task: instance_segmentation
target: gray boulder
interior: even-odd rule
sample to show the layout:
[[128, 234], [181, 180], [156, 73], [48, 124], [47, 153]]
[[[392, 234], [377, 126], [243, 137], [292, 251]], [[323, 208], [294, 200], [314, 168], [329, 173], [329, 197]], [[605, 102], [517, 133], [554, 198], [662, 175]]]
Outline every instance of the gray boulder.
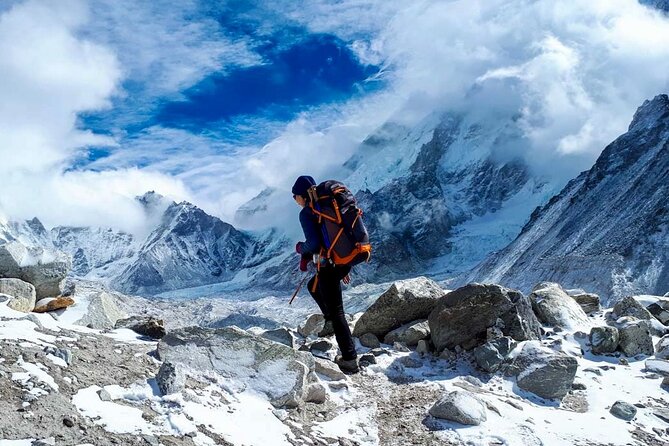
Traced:
[[616, 319], [623, 317], [633, 317], [642, 320], [651, 320], [653, 317], [651, 313], [645, 308], [638, 301], [629, 295], [615, 304], [613, 308], [613, 315]]
[[585, 313], [589, 315], [596, 312], [601, 310], [601, 300], [599, 295], [592, 293], [588, 293], [584, 291], [579, 289], [580, 290], [566, 290], [567, 294], [569, 294], [581, 307]]
[[61, 295], [65, 278], [71, 267], [71, 258], [61, 251], [49, 250], [39, 247], [28, 247], [17, 241], [11, 241], [0, 246], [0, 277], [17, 278], [34, 285], [36, 292], [36, 298], [53, 297]]
[[260, 335], [265, 338], [285, 345], [291, 348], [296, 348], [295, 337], [291, 331], [288, 328], [282, 327], [277, 329], [266, 331]]
[[654, 348], [648, 322], [632, 318], [623, 318], [617, 326], [620, 336], [619, 349], [626, 355], [630, 357], [641, 354], [646, 355], [650, 355], [654, 354]]
[[266, 395], [272, 404], [277, 407], [297, 407], [307, 398], [308, 385], [318, 380], [314, 374], [315, 364], [313, 356], [308, 353], [297, 351], [285, 345], [253, 335], [235, 327], [208, 329], [197, 327], [189, 327], [169, 332], [158, 344], [158, 355], [161, 360], [186, 365], [190, 368], [203, 371], [213, 371], [231, 380], [242, 388], [250, 388]]
[[616, 417], [626, 421], [631, 421], [636, 416], [637, 410], [634, 406], [630, 404], [623, 401], [616, 401], [610, 409], [610, 413]]
[[427, 339], [430, 335], [429, 326], [427, 320], [419, 320], [401, 326], [393, 330], [386, 335], [383, 342], [386, 344], [392, 344], [396, 342], [401, 342], [409, 346], [416, 346], [420, 340]]
[[0, 281], [0, 294], [8, 295], [10, 298], [7, 306], [17, 311], [26, 312], [26, 313], [32, 311], [35, 306], [36, 300], [36, 294], [35, 287], [31, 284], [22, 280], [14, 278], [2, 278]]
[[647, 371], [655, 373], [666, 376], [669, 376], [669, 361], [661, 359], [647, 359], [645, 362], [645, 368]]
[[534, 311], [540, 321], [550, 326], [557, 326], [573, 330], [589, 325], [588, 317], [579, 304], [570, 296], [565, 292], [559, 284], [548, 282], [542, 282], [535, 286], [532, 292], [529, 296]]
[[117, 306], [115, 297], [111, 294], [103, 291], [95, 294], [87, 298], [87, 307], [86, 312], [83, 317], [76, 321], [76, 324], [96, 329], [110, 329], [114, 328], [118, 320], [127, 317]]
[[325, 317], [321, 314], [311, 314], [306, 320], [303, 325], [298, 327], [298, 333], [305, 337], [313, 336], [317, 336], [320, 331], [324, 329], [325, 323]]
[[365, 347], [373, 349], [381, 347], [380, 346], [380, 342], [378, 338], [374, 334], [370, 333], [366, 333], [359, 337], [359, 339], [361, 344]]
[[319, 358], [315, 358], [315, 372], [316, 372], [332, 380], [346, 380], [347, 377], [339, 368], [334, 362], [324, 359]]
[[548, 399], [561, 399], [569, 392], [573, 384], [578, 365], [577, 359], [563, 353], [554, 351], [544, 347], [538, 342], [527, 342], [509, 368], [508, 373], [516, 377], [518, 388], [531, 392], [540, 397]]
[[392, 330], [414, 320], [426, 318], [434, 308], [437, 302], [446, 292], [435, 282], [424, 277], [419, 277], [413, 279], [397, 281], [372, 304], [363, 314], [357, 322], [354, 329], [353, 335], [358, 337], [366, 333], [371, 333], [381, 339]]
[[655, 302], [650, 304], [646, 308], [655, 318], [665, 325], [669, 325], [669, 299], [659, 299]]
[[601, 326], [599, 327], [593, 327], [590, 332], [589, 336], [592, 353], [597, 355], [616, 352], [620, 339], [618, 329], [608, 326]]
[[504, 335], [519, 341], [540, 338], [540, 324], [532, 310], [530, 302], [522, 293], [496, 285], [469, 284], [454, 291], [441, 298], [435, 308], [430, 314], [428, 318], [432, 341], [438, 353], [445, 348], [453, 349], [458, 345], [466, 349], [471, 349], [483, 343], [487, 338], [488, 328], [495, 327], [499, 328]]
[[472, 393], [460, 390], [456, 390], [441, 397], [429, 410], [429, 414], [436, 418], [457, 422], [466, 425], [478, 425], [487, 420], [486, 410], [483, 402]]
[[655, 344], [655, 357], [659, 359], [669, 359], [669, 335], [665, 335]]
[[162, 395], [167, 395], [180, 392], [184, 388], [186, 379], [182, 364], [177, 364], [170, 362], [164, 362], [161, 366], [156, 376], [156, 381], [159, 389]]
[[511, 337], [503, 337], [497, 339], [491, 340], [476, 348], [473, 352], [476, 363], [483, 371], [493, 373], [501, 368], [510, 352], [514, 349], [517, 344]]
[[165, 336], [166, 332], [163, 320], [152, 317], [133, 316], [129, 318], [120, 319], [115, 322], [115, 328], [127, 328], [134, 331], [139, 334], [150, 337], [154, 339], [159, 339]]

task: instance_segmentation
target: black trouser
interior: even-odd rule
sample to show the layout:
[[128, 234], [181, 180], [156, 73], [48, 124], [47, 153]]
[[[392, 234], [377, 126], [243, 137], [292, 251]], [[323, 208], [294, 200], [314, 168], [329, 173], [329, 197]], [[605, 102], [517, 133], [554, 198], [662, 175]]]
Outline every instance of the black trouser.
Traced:
[[[343, 307], [341, 284], [341, 280], [349, 273], [351, 268], [348, 266], [323, 266], [320, 270], [308, 283], [308, 287], [309, 291], [321, 310], [326, 320], [331, 320], [337, 342], [342, 354], [343, 359], [348, 360], [357, 358], [355, 347], [345, 314]], [[314, 292], [314, 281], [318, 278], [316, 289]]]

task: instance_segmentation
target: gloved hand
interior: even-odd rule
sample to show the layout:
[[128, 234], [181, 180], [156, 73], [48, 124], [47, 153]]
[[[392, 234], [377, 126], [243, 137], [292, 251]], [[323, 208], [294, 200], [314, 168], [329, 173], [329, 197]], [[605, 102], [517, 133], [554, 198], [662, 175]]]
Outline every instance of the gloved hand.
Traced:
[[308, 267], [309, 259], [308, 257], [302, 256], [300, 260], [300, 262], [299, 267], [300, 271], [306, 272]]
[[299, 254], [303, 253], [302, 252], [302, 247], [304, 243], [305, 242], [297, 242], [295, 248], [296, 252]]

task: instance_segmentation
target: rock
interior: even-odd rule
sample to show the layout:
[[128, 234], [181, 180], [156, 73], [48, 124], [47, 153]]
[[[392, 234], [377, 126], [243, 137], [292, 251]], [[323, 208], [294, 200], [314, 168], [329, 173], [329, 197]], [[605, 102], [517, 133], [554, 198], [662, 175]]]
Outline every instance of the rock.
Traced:
[[669, 299], [659, 299], [655, 302], [650, 304], [645, 308], [659, 321], [665, 325], [669, 325]]
[[325, 376], [330, 379], [335, 380], [343, 380], [347, 378], [346, 376], [339, 368], [336, 364], [330, 361], [323, 359], [319, 358], [315, 358], [315, 372]]
[[666, 423], [669, 423], [669, 409], [657, 407], [653, 409], [653, 414], [660, 419]]
[[637, 409], [632, 405], [623, 401], [618, 401], [614, 403], [609, 412], [616, 417], [626, 421], [630, 421], [636, 417]]
[[17, 311], [26, 312], [30, 312], [34, 308], [36, 300], [36, 294], [35, 287], [31, 284], [19, 279], [13, 278], [0, 278], [0, 294], [8, 295], [9, 299], [7, 306]]
[[65, 426], [69, 428], [74, 427], [75, 423], [74, 422], [71, 418], [67, 417], [64, 417], [62, 421]]
[[576, 359], [563, 353], [557, 352], [541, 346], [540, 342], [526, 342], [521, 351], [515, 358], [508, 371], [509, 374], [516, 376], [518, 387], [546, 399], [561, 399], [568, 393], [572, 386], [577, 369], [578, 364]]
[[430, 353], [430, 349], [428, 341], [424, 340], [419, 340], [416, 347], [416, 352], [422, 354], [426, 354]]
[[659, 359], [669, 359], [669, 335], [665, 335], [656, 343], [655, 348], [655, 357]]
[[307, 319], [303, 325], [298, 327], [298, 333], [303, 336], [307, 337], [312, 336], [316, 336], [321, 331], [322, 331], [325, 325], [325, 317], [321, 314], [311, 314]]
[[327, 392], [324, 386], [318, 382], [314, 382], [307, 386], [306, 394], [303, 401], [319, 404], [321, 404], [325, 402], [327, 398]]
[[529, 297], [534, 311], [540, 321], [550, 326], [557, 326], [573, 330], [589, 325], [588, 317], [576, 300], [567, 294], [558, 283], [543, 282], [536, 285]]
[[295, 337], [291, 331], [288, 328], [282, 327], [277, 329], [266, 331], [260, 335], [265, 338], [285, 345], [292, 348], [296, 347], [295, 341]]
[[10, 241], [0, 246], [0, 277], [18, 278], [35, 286], [36, 298], [53, 297], [61, 295], [63, 283], [71, 267], [70, 257], [61, 251], [48, 250], [41, 247], [28, 247], [17, 241]]
[[441, 298], [439, 302], [428, 318], [432, 342], [439, 353], [445, 348], [452, 349], [459, 345], [466, 349], [472, 349], [486, 340], [488, 328], [496, 326], [502, 330], [503, 334], [519, 341], [540, 338], [540, 325], [532, 310], [529, 300], [519, 292], [496, 285], [469, 284], [454, 291]]
[[182, 364], [180, 364], [169, 362], [163, 362], [159, 369], [155, 379], [162, 395], [167, 395], [181, 392], [185, 385], [186, 379]]
[[235, 327], [208, 329], [197, 327], [189, 327], [168, 332], [158, 345], [158, 355], [161, 360], [184, 365], [195, 370], [212, 371], [266, 395], [275, 407], [298, 407], [307, 395], [307, 385], [315, 380], [315, 360], [311, 354], [294, 350], [288, 346], [253, 335]]
[[647, 321], [637, 320], [632, 318], [619, 324], [618, 328], [620, 336], [619, 349], [629, 357], [635, 356], [640, 354], [647, 355], [652, 355], [654, 351], [650, 330]]
[[62, 359], [68, 366], [72, 364], [72, 353], [70, 349], [64, 348], [58, 348], [50, 346], [46, 346], [44, 350], [45, 354], [51, 354], [58, 358]]
[[669, 297], [669, 292], [668, 292], [664, 294], [664, 297]]
[[572, 389], [575, 390], [587, 390], [587, 386], [585, 384], [581, 383], [574, 382], [572, 385]]
[[410, 352], [410, 349], [404, 344], [400, 342], [397, 342], [393, 343], [393, 349], [398, 352]]
[[35, 305], [33, 312], [40, 313], [46, 312], [53, 311], [66, 308], [74, 304], [74, 300], [70, 297], [58, 297], [54, 298], [53, 297], [49, 298], [44, 298], [39, 300]]
[[106, 402], [112, 401], [112, 398], [108, 391], [103, 388], [104, 389], [100, 389], [97, 393], [100, 400]]
[[76, 322], [76, 324], [96, 329], [112, 329], [118, 320], [126, 317], [126, 315], [118, 309], [113, 295], [104, 291], [96, 294], [90, 297], [85, 315]]
[[391, 354], [386, 349], [382, 348], [376, 348], [371, 350], [370, 350], [369, 354], [370, 353], [377, 357], [383, 355], [387, 355]]
[[379, 348], [380, 346], [380, 342], [376, 335], [375, 335], [371, 333], [366, 333], [359, 337], [361, 345], [371, 349]]
[[646, 370], [652, 372], [660, 374], [660, 375], [669, 376], [669, 361], [661, 359], [647, 359], [645, 362], [645, 366]]
[[468, 392], [457, 390], [445, 395], [436, 402], [429, 410], [429, 414], [437, 418], [453, 421], [466, 425], [478, 425], [487, 420], [485, 405], [474, 395]]
[[423, 366], [423, 362], [419, 360], [410, 356], [405, 356], [401, 358], [400, 359], [399, 361], [404, 367], [409, 368], [419, 368]]
[[116, 328], [127, 328], [141, 335], [156, 339], [160, 339], [165, 336], [166, 332], [163, 320], [152, 317], [133, 316], [131, 317], [117, 320], [114, 326]]
[[596, 312], [601, 310], [601, 300], [599, 295], [592, 293], [588, 293], [583, 290], [566, 290], [567, 294], [571, 296], [581, 307], [585, 313], [589, 315]]
[[640, 304], [637, 300], [630, 296], [628, 296], [615, 304], [613, 308], [613, 314], [615, 318], [619, 318], [629, 316], [642, 320], [649, 320], [653, 318], [650, 312]]
[[384, 338], [384, 344], [392, 344], [396, 342], [401, 342], [409, 346], [416, 346], [419, 341], [428, 338], [430, 334], [429, 328], [427, 320], [417, 320], [401, 326], [389, 332]]
[[385, 292], [367, 309], [356, 323], [353, 335], [358, 337], [366, 333], [371, 333], [381, 338], [394, 329], [414, 320], [426, 318], [434, 308], [437, 302], [446, 292], [435, 282], [424, 277], [420, 277], [408, 280], [397, 281]]
[[366, 353], [362, 355], [361, 355], [359, 359], [359, 363], [362, 365], [364, 364], [368, 365], [375, 364], [377, 363], [376, 356], [372, 353]]
[[590, 340], [592, 353], [597, 355], [616, 352], [620, 340], [618, 331], [615, 327], [603, 326], [599, 327], [593, 327], [590, 332], [589, 338]]
[[517, 344], [511, 337], [503, 337], [498, 339], [486, 342], [486, 343], [476, 348], [473, 352], [476, 363], [481, 369], [487, 372], [493, 373], [501, 367], [509, 353]]
[[323, 340], [316, 341], [308, 345], [309, 351], [315, 356], [319, 357], [333, 361], [336, 358], [337, 350], [333, 343], [323, 339]]

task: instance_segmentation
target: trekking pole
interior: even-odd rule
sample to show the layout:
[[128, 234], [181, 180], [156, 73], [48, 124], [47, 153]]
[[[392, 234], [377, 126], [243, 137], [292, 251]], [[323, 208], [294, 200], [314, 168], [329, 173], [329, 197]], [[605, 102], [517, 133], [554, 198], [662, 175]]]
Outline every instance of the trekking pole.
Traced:
[[290, 302], [289, 300], [289, 305], [291, 305], [293, 301], [294, 300], [301, 289], [305, 281], [309, 275], [308, 273], [304, 275], [297, 288], [291, 297]]

